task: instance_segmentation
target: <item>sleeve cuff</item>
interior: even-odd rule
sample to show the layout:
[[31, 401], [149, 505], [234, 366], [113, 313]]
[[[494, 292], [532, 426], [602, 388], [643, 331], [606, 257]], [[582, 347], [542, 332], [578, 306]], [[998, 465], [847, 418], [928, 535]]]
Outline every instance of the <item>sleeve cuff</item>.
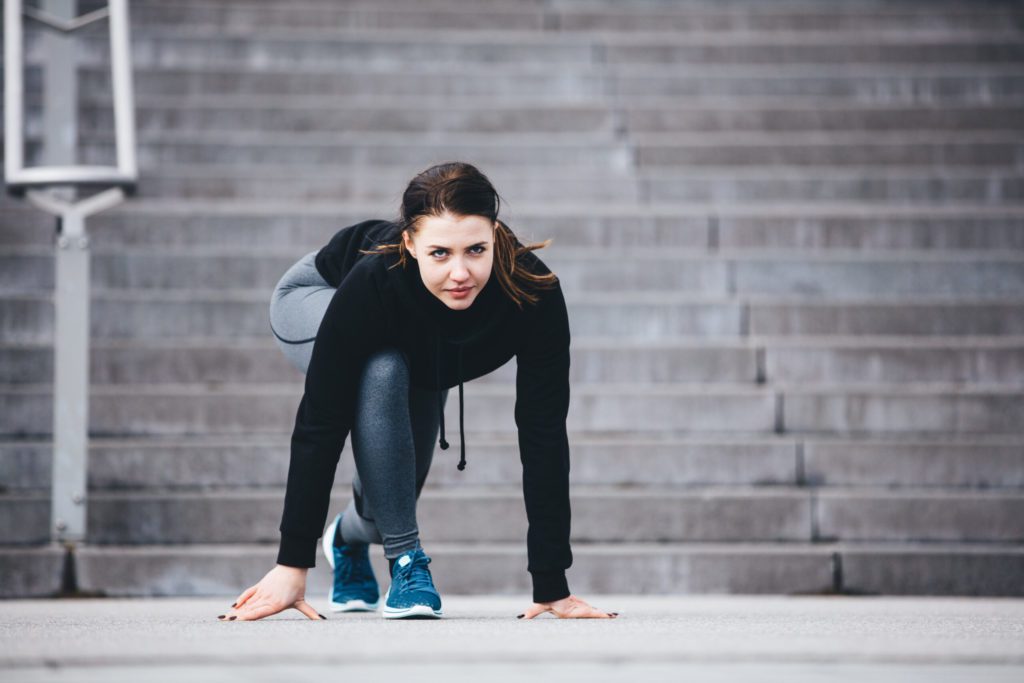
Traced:
[[307, 539], [282, 533], [277, 560], [277, 564], [294, 567], [307, 568], [315, 567], [316, 552], [318, 539]]
[[553, 572], [531, 572], [533, 584], [533, 601], [539, 603], [553, 602], [569, 596], [570, 594], [564, 570]]

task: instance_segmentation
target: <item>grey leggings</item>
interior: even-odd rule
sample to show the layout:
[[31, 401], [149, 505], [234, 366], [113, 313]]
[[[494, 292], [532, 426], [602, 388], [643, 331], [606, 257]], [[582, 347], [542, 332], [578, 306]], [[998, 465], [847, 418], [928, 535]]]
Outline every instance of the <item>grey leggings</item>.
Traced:
[[[383, 545], [385, 557], [391, 559], [420, 546], [415, 507], [429, 470], [439, 429], [439, 416], [435, 392], [412, 387], [405, 357], [397, 348], [384, 348], [371, 356], [364, 367], [358, 388], [357, 407], [350, 440], [356, 468], [352, 483], [353, 497], [343, 514], [341, 532], [346, 543], [377, 543]], [[275, 287], [270, 306], [270, 322], [275, 339], [289, 361], [303, 373], [307, 370], [318, 329], [330, 301], [336, 291], [320, 275], [314, 265], [315, 250], [303, 257], [286, 272]], [[448, 390], [441, 396], [446, 402]]]

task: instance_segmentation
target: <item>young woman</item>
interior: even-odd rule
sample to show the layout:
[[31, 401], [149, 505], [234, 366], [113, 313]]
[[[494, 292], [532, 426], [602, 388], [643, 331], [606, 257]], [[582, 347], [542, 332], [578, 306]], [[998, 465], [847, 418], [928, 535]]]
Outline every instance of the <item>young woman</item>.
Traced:
[[[616, 615], [598, 610], [570, 593], [564, 572], [573, 562], [570, 548], [569, 451], [565, 424], [569, 399], [570, 338], [565, 302], [556, 276], [531, 252], [549, 243], [522, 245], [497, 217], [500, 198], [487, 178], [469, 163], [435, 165], [416, 176], [405, 189], [399, 221], [369, 220], [340, 230], [323, 249], [307, 254], [286, 273], [275, 290], [270, 311], [272, 331], [289, 360], [307, 375], [293, 433], [277, 564], [260, 581], [243, 592], [223, 620], [256, 620], [294, 607], [311, 619], [325, 619], [304, 600], [307, 569], [314, 566], [318, 538], [334, 572], [329, 602], [334, 611], [376, 610], [381, 600], [368, 554], [368, 543], [382, 544], [392, 577], [381, 611], [385, 618], [441, 618], [442, 605], [428, 566], [431, 561], [420, 544], [415, 507], [432, 461], [434, 438], [447, 450], [443, 408], [450, 387], [459, 386], [461, 470], [466, 466], [463, 414], [463, 382], [485, 375], [515, 357], [517, 365], [515, 416], [523, 471], [523, 488], [529, 524], [527, 547], [534, 602], [519, 618], [550, 612], [561, 618], [609, 618]], [[351, 504], [324, 529], [335, 470], [349, 432], [356, 469]]]

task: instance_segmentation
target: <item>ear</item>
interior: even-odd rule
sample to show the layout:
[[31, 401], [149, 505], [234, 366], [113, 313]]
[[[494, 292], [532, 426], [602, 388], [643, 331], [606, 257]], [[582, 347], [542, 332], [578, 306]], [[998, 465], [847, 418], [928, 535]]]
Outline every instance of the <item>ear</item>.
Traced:
[[417, 259], [416, 255], [414, 251], [414, 246], [412, 241], [407, 230], [402, 232], [402, 237], [406, 251], [412, 258]]

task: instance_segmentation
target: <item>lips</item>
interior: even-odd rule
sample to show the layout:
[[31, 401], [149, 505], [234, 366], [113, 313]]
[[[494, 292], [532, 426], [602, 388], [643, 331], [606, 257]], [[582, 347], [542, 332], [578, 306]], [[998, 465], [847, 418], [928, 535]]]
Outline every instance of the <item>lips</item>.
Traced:
[[448, 291], [456, 293], [464, 293], [469, 291], [473, 287], [464, 287], [466, 288], [450, 289]]

